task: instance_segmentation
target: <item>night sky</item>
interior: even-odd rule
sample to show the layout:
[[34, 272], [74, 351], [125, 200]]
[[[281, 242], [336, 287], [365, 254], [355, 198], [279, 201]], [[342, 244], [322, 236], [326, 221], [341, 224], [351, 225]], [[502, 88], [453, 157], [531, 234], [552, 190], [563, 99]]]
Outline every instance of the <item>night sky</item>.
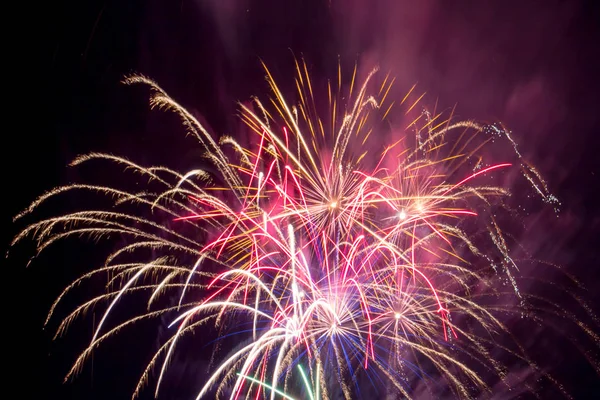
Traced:
[[[293, 77], [293, 56], [304, 56], [314, 75], [323, 78], [335, 71], [338, 60], [349, 69], [358, 60], [359, 71], [377, 66], [397, 77], [394, 96], [404, 94], [414, 83], [444, 110], [456, 106], [458, 117], [490, 122], [501, 121], [512, 130], [523, 154], [541, 171], [562, 204], [559, 216], [545, 210], [526, 218], [531, 228], [523, 243], [536, 255], [557, 262], [587, 285], [583, 295], [600, 314], [600, 201], [600, 156], [600, 8], [596, 1], [427, 1], [339, 0], [105, 1], [53, 2], [40, 6], [31, 4], [31, 33], [22, 39], [30, 70], [22, 89], [28, 93], [22, 106], [26, 113], [3, 146], [4, 196], [2, 243], [4, 250], [21, 225], [14, 225], [11, 218], [40, 194], [55, 186], [102, 175], [103, 170], [82, 172], [66, 166], [78, 154], [94, 151], [120, 154], [142, 164], [164, 164], [179, 170], [191, 169], [200, 157], [200, 150], [191, 148], [176, 120], [148, 110], [148, 90], [120, 85], [123, 75], [137, 71], [154, 79], [174, 97], [208, 124], [213, 132], [236, 134], [236, 102], [267, 91], [260, 59], [281, 79]], [[60, 244], [25, 268], [29, 247], [22, 246], [5, 261], [3, 286], [5, 294], [4, 344], [9, 356], [3, 363], [10, 371], [7, 392], [14, 383], [15, 399], [128, 399], [142, 367], [139, 356], [156, 343], [156, 326], [142, 327], [107, 345], [73, 383], [62, 385], [62, 379], [81, 346], [91, 336], [89, 325], [77, 323], [65, 339], [51, 344], [52, 332], [41, 329], [49, 306], [63, 287], [98, 258], [89, 258], [94, 244]], [[533, 345], [554, 350], [548, 368], [558, 371], [567, 388], [579, 399], [600, 396], [600, 378], [570, 349], [545, 338], [532, 337]], [[197, 366], [191, 363], [179, 367], [189, 377]], [[53, 211], [68, 210], [74, 200], [67, 199]]]

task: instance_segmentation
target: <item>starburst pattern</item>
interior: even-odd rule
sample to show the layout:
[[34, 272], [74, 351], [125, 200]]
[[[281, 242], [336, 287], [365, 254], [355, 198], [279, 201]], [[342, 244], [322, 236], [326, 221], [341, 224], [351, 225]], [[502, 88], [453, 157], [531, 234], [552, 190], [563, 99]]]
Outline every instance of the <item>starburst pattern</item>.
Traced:
[[[78, 211], [32, 223], [12, 243], [34, 235], [40, 252], [56, 241], [72, 236], [123, 237], [123, 245], [108, 256], [104, 265], [80, 277], [63, 291], [49, 312], [49, 320], [64, 296], [77, 286], [104, 274], [109, 275], [106, 291], [82, 303], [63, 319], [56, 334], [62, 334], [72, 321], [95, 306], [106, 305], [88, 346], [66, 376], [70, 378], [107, 338], [143, 319], [170, 318], [170, 335], [147, 365], [133, 394], [138, 396], [155, 368], [157, 397], [181, 337], [196, 331], [215, 338], [211, 372], [196, 397], [294, 398], [287, 391], [300, 391], [312, 400], [342, 395], [349, 400], [360, 396], [365, 382], [385, 382], [385, 389], [411, 399], [415, 378], [426, 383], [432, 392], [447, 390], [459, 397], [470, 398], [491, 389], [485, 375], [502, 382], [507, 370], [489, 349], [499, 349], [522, 361], [554, 383], [554, 379], [531, 361], [500, 318], [514, 306], [502, 302], [508, 295], [524, 304], [528, 297], [517, 285], [518, 267], [497, 215], [508, 207], [509, 190], [501, 186], [501, 177], [517, 170], [544, 201], [559, 206], [537, 171], [523, 160], [509, 132], [501, 126], [454, 120], [453, 115], [427, 111], [413, 87], [403, 99], [394, 102], [389, 94], [394, 80], [373, 71], [358, 85], [356, 68], [349, 83], [343, 86], [340, 66], [337, 79], [321, 89], [312, 82], [306, 63], [297, 63], [296, 103], [290, 104], [265, 66], [272, 97], [267, 104], [256, 99], [239, 107], [253, 144], [244, 148], [229, 136], [216, 141], [197, 119], [149, 78], [137, 75], [125, 78], [126, 85], [142, 84], [151, 88], [151, 107], [174, 112], [205, 151], [207, 168], [181, 173], [162, 166], [144, 167], [115, 155], [93, 153], [76, 158], [71, 165], [101, 161], [114, 162], [148, 179], [145, 191], [133, 191], [81, 183], [57, 188], [36, 199], [18, 218], [26, 216], [51, 198], [75, 191], [90, 191], [109, 198], [112, 208]], [[146, 294], [147, 309], [118, 323], [108, 318], [116, 307], [127, 304], [125, 297]], [[489, 163], [485, 150], [498, 139], [508, 142], [514, 151], [508, 159]], [[393, 108], [409, 119], [400, 132], [387, 121]], [[239, 344], [234, 350], [221, 345], [222, 339], [236, 337]], [[301, 373], [304, 389], [294, 389], [292, 375]], [[510, 339], [507, 345], [494, 342], [499, 335]], [[549, 303], [544, 306], [562, 314], [560, 307]], [[162, 256], [147, 259], [148, 249]], [[323, 88], [327, 96], [315, 96]], [[509, 283], [510, 291], [497, 282]], [[176, 302], [164, 299], [176, 295]]]

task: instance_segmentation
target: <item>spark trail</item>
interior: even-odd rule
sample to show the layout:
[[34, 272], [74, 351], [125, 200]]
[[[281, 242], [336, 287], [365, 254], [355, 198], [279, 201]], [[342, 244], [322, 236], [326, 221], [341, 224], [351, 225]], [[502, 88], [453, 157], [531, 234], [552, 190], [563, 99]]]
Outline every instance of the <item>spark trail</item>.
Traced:
[[[137, 397], [155, 370], [154, 396], [159, 397], [171, 361], [183, 337], [197, 330], [215, 339], [212, 367], [196, 398], [296, 398], [325, 399], [340, 395], [353, 400], [382, 382], [387, 391], [411, 398], [415, 382], [424, 382], [432, 393], [446, 390], [464, 399], [491, 391], [490, 382], [503, 381], [507, 370], [491, 351], [500, 348], [555, 383], [553, 378], [534, 364], [499, 316], [513, 311], [514, 303], [499, 301], [509, 296], [523, 302], [529, 297], [519, 289], [515, 276], [520, 272], [496, 216], [510, 194], [499, 177], [519, 170], [544, 201], [557, 204], [538, 172], [522, 159], [510, 134], [497, 126], [454, 120], [453, 115], [426, 111], [413, 87], [403, 99], [391, 100], [390, 89], [395, 81], [372, 70], [359, 85], [355, 68], [350, 83], [342, 84], [341, 66], [336, 80], [323, 88], [313, 82], [305, 63], [297, 62], [295, 102], [289, 103], [268, 69], [264, 67], [272, 96], [266, 104], [258, 99], [240, 106], [240, 116], [247, 127], [252, 145], [245, 148], [230, 136], [215, 140], [205, 127], [153, 81], [139, 74], [124, 79], [127, 85], [142, 84], [151, 89], [150, 106], [175, 113], [204, 150], [209, 168], [180, 173], [162, 166], [145, 167], [114, 155], [95, 153], [76, 158], [72, 165], [102, 161], [113, 162], [146, 178], [148, 189], [135, 192], [84, 183], [59, 187], [38, 198], [15, 219], [23, 218], [52, 198], [83, 190], [105, 196], [113, 205], [107, 209], [78, 211], [32, 223], [12, 243], [33, 235], [39, 251], [68, 236], [122, 237], [126, 244], [110, 253], [103, 266], [83, 275], [64, 290], [50, 310], [49, 320], [66, 294], [79, 285], [108, 274], [106, 291], [82, 303], [63, 319], [57, 334], [62, 334], [71, 322], [91, 309], [106, 305], [87, 348], [80, 354], [66, 378], [73, 376], [96, 349], [117, 332], [147, 318], [170, 318], [170, 335], [147, 365], [132, 396]], [[116, 323], [109, 317], [116, 307], [126, 307], [127, 297], [147, 295], [147, 308], [132, 318]], [[485, 151], [499, 135], [515, 148], [508, 160], [489, 161]], [[388, 118], [402, 111], [402, 129], [393, 128]], [[239, 344], [233, 349], [219, 343], [234, 336]], [[497, 345], [493, 338], [500, 336], [511, 342]], [[552, 303], [544, 305], [560, 314], [564, 311]]]

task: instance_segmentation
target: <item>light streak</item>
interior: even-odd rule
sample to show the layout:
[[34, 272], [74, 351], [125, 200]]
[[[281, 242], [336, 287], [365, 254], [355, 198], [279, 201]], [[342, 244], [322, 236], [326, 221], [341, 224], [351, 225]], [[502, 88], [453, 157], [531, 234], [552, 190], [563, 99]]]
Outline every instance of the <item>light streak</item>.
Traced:
[[[106, 159], [126, 166], [152, 181], [144, 192], [129, 192], [108, 187], [76, 184], [50, 190], [16, 218], [23, 218], [51, 198], [80, 189], [105, 195], [118, 206], [147, 207], [153, 214], [100, 211], [75, 212], [33, 223], [14, 239], [13, 245], [29, 235], [36, 237], [39, 252], [56, 241], [74, 235], [107, 236], [118, 234], [129, 242], [109, 256], [104, 267], [83, 276], [77, 284], [105, 271], [114, 275], [107, 286], [119, 288], [98, 297], [68, 318], [64, 325], [96, 303], [109, 302], [89, 345], [68, 375], [75, 373], [99, 342], [109, 313], [129, 295], [149, 287], [148, 315], [170, 317], [173, 336], [152, 359], [137, 387], [143, 386], [152, 367], [160, 365], [156, 396], [180, 337], [200, 321], [212, 321], [209, 331], [218, 338], [236, 333], [247, 340], [239, 349], [215, 358], [216, 365], [197, 397], [223, 396], [231, 388], [232, 398], [281, 396], [292, 399], [285, 389], [296, 364], [310, 400], [318, 400], [339, 388], [347, 399], [355, 398], [357, 377], [378, 373], [400, 393], [409, 397], [411, 381], [405, 374], [412, 358], [437, 370], [436, 384], [444, 384], [459, 398], [490, 389], [474, 368], [483, 365], [502, 380], [505, 374], [485, 349], [489, 341], [479, 331], [508, 333], [507, 327], [477, 300], [488, 301], [499, 292], [470, 297], [471, 285], [496, 279], [510, 279], [517, 296], [522, 297], [513, 275], [516, 267], [500, 228], [489, 211], [510, 193], [489, 176], [520, 164], [525, 177], [547, 202], [555, 200], [534, 168], [522, 161], [512, 137], [505, 133], [515, 151], [516, 161], [494, 163], [482, 168], [483, 150], [489, 144], [487, 132], [501, 132], [470, 121], [455, 122], [425, 111], [410, 120], [401, 139], [385, 145], [372, 144], [374, 130], [383, 134], [392, 104], [407, 105], [406, 114], [414, 113], [424, 94], [411, 99], [414, 85], [400, 103], [390, 100], [391, 81], [376, 82], [376, 71], [372, 71], [360, 86], [355, 68], [348, 93], [334, 93], [328, 84], [329, 115], [316, 116], [315, 86], [305, 65], [297, 65], [298, 104], [289, 104], [267, 68], [267, 79], [272, 92], [271, 109], [256, 98], [253, 105], [241, 105], [241, 118], [256, 136], [247, 149], [228, 136], [217, 142], [194, 117], [151, 80], [142, 76], [127, 77], [125, 84], [145, 83], [152, 89], [151, 105], [174, 112], [206, 151], [218, 173], [209, 175], [210, 168], [193, 170], [182, 174], [164, 167], [143, 167], [122, 158], [97, 152], [77, 159], [74, 164]], [[126, 255], [139, 256], [147, 249], [159, 251], [164, 257], [148, 262], [112, 264]], [[158, 296], [169, 291], [177, 293], [177, 307], [161, 305]], [[502, 259], [497, 276], [489, 276], [494, 259]], [[476, 329], [459, 325], [451, 315], [458, 315]], [[474, 226], [489, 234], [471, 237]], [[457, 349], [463, 349], [469, 361], [457, 356]], [[176, 260], [194, 260], [188, 265], [175, 265]], [[379, 97], [369, 94], [372, 87], [378, 88]], [[245, 324], [252, 327], [244, 337]], [[500, 304], [493, 309], [507, 311]]]

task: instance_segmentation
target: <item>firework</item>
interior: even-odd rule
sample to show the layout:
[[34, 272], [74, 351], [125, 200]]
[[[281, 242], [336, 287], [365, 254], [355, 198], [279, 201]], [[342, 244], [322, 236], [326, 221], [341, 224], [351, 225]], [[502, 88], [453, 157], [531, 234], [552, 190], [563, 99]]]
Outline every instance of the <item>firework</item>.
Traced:
[[[520, 301], [526, 300], [515, 279], [518, 269], [496, 214], [508, 208], [505, 200], [510, 194], [499, 177], [518, 171], [545, 202], [558, 205], [537, 171], [523, 160], [509, 132], [501, 126], [454, 120], [452, 114], [430, 112], [421, 106], [423, 96], [415, 95], [414, 86], [403, 99], [391, 99], [392, 78], [371, 71], [359, 85], [356, 68], [349, 83], [342, 84], [341, 67], [336, 80], [321, 88], [312, 81], [305, 63], [297, 63], [295, 102], [289, 103], [265, 66], [272, 97], [268, 103], [256, 99], [239, 107], [252, 144], [245, 147], [229, 136], [216, 141], [195, 117], [144, 75], [127, 77], [125, 84], [143, 84], [151, 88], [151, 107], [174, 112], [205, 151], [207, 168], [181, 173], [162, 166], [144, 167], [117, 156], [95, 153], [76, 158], [72, 165], [100, 161], [112, 161], [147, 178], [147, 190], [135, 192], [81, 183], [57, 188], [39, 198], [16, 218], [22, 218], [51, 198], [82, 189], [106, 196], [113, 204], [109, 209], [78, 211], [36, 222], [23, 230], [13, 243], [34, 235], [40, 252], [54, 242], [71, 236], [122, 237], [125, 243], [108, 256], [104, 265], [82, 276], [65, 289], [51, 308], [48, 319], [53, 316], [57, 305], [73, 288], [98, 276], [109, 276], [104, 292], [83, 302], [61, 321], [56, 335], [62, 334], [72, 321], [94, 307], [105, 306], [89, 343], [66, 376], [70, 378], [107, 338], [143, 319], [168, 318], [170, 337], [162, 344], [143, 372], [133, 396], [137, 397], [155, 369], [155, 394], [157, 398], [181, 338], [199, 329], [215, 338], [210, 374], [196, 397], [265, 398], [304, 396], [313, 400], [340, 396], [352, 400], [382, 381], [386, 391], [411, 398], [416, 381], [424, 382], [432, 393], [443, 389], [465, 399], [491, 389], [480, 370], [502, 382], [507, 371], [490, 351], [497, 348], [526, 363], [554, 382], [551, 377], [531, 363], [521, 347], [494, 344], [495, 335], [512, 336], [498, 315], [512, 308], [511, 303], [497, 304], [508, 295]], [[107, 317], [130, 296], [146, 295], [147, 309], [116, 324]], [[489, 161], [485, 150], [497, 140], [507, 141], [513, 150], [509, 160]], [[402, 113], [402, 129], [394, 128], [387, 117]], [[238, 344], [234, 349], [221, 343], [234, 337]], [[512, 290], [497, 289], [497, 281], [508, 283]]]

